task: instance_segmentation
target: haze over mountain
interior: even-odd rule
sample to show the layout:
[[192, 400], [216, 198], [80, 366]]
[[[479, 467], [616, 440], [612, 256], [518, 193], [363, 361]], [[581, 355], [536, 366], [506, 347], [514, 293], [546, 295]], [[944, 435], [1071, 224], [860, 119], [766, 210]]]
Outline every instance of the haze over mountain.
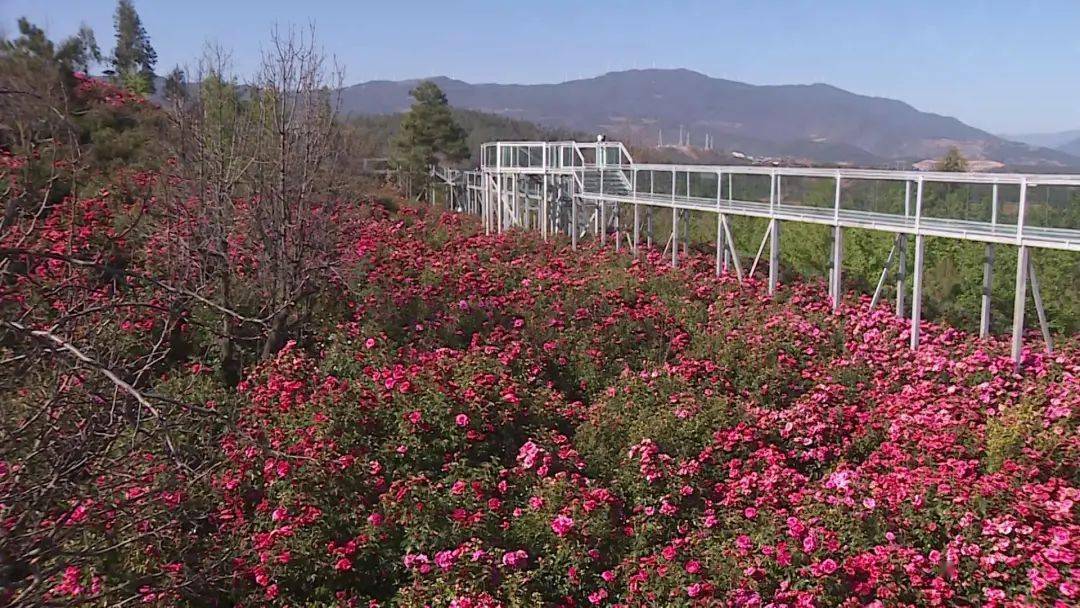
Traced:
[[1055, 148], [1069, 143], [1080, 138], [1080, 129], [1074, 129], [1065, 131], [1051, 132], [1010, 134], [1000, 134], [1002, 138], [1035, 146]]
[[1080, 155], [1080, 128], [1058, 132], [1018, 134], [1014, 135], [1002, 135], [1001, 137], [1035, 146], [1044, 146], [1075, 155]]
[[[444, 90], [453, 106], [526, 120], [546, 126], [605, 133], [641, 145], [655, 145], [662, 130], [665, 143], [675, 143], [681, 126], [690, 131], [693, 145], [703, 145], [706, 132], [720, 149], [819, 161], [867, 165], [909, 162], [940, 157], [954, 144], [969, 158], [991, 160], [1014, 166], [1080, 167], [1080, 158], [1050, 148], [1011, 141], [970, 126], [954, 118], [920, 111], [898, 100], [860, 95], [826, 84], [796, 85], [756, 85], [716, 78], [686, 69], [648, 69], [606, 73], [598, 77], [551, 84], [472, 84], [444, 77], [430, 78]], [[343, 111], [356, 114], [379, 114], [405, 111], [412, 101], [408, 93], [418, 80], [370, 81], [343, 89]]]

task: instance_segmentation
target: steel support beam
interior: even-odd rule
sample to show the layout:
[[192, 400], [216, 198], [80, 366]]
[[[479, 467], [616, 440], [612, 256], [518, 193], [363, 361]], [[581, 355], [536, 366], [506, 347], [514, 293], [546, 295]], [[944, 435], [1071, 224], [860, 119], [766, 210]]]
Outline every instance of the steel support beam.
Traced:
[[548, 239], [549, 211], [549, 178], [546, 170], [542, 176], [542, 185], [540, 210], [542, 239], [546, 242]]
[[911, 310], [910, 348], [915, 351], [919, 346], [922, 302], [922, 288], [924, 269], [924, 262], [925, 236], [916, 233], [915, 240], [913, 290]]
[[678, 255], [678, 209], [674, 207], [672, 209], [672, 228], [670, 241], [671, 245], [671, 267], [677, 267], [678, 263], [677, 257]]
[[672, 212], [671, 249], [671, 264], [673, 268], [677, 267], [678, 243], [678, 209], [675, 204], [677, 185], [677, 173], [672, 170], [672, 190], [671, 194]]
[[1022, 359], [1022, 353], [1025, 309], [1026, 301], [1026, 289], [1028, 280], [1029, 260], [1029, 250], [1027, 246], [1020, 245], [1018, 252], [1014, 300], [1013, 330], [1011, 355], [1016, 367], [1020, 366]]
[[1047, 353], [1053, 354], [1053, 345], [1046, 314], [1042, 299], [1037, 275], [1033, 257], [1029, 253], [1028, 264], [1028, 268], [1033, 298], [1035, 305], [1037, 314]]
[[723, 214], [720, 210], [721, 202], [722, 178], [722, 174], [717, 173], [717, 194], [716, 198], [717, 214], [716, 247], [715, 274], [719, 277], [722, 271], [722, 260], [724, 245], [723, 218]]
[[774, 218], [771, 223], [770, 248], [769, 273], [768, 282], [768, 291], [769, 295], [774, 295], [777, 287], [778, 282], [780, 255], [780, 220]]
[[894, 241], [884, 264], [871, 301], [871, 309], [875, 308], [878, 303], [884, 286], [887, 279], [888, 272], [897, 249], [899, 241], [899, 234]]
[[[995, 250], [993, 243], [987, 243], [985, 248], [980, 318], [980, 337], [984, 339], [990, 337], [991, 323], [993, 267]], [[992, 193], [991, 224], [997, 225], [999, 184], [992, 184]]]
[[832, 270], [831, 293], [832, 308], [834, 312], [838, 310], [842, 299], [842, 271], [843, 249], [843, 228], [840, 226], [834, 226], [833, 233]]
[[735, 250], [735, 246], [727, 220], [726, 215], [721, 214], [725, 237], [732, 260], [735, 268], [738, 281], [741, 284], [743, 280], [743, 274], [739, 257], [737, 251]]

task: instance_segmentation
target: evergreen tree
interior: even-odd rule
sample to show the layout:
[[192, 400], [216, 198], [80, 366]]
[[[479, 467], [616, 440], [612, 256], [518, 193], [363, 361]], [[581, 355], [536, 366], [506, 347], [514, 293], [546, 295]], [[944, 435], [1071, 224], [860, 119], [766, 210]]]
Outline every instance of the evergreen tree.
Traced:
[[88, 71], [90, 65], [101, 61], [102, 57], [92, 29], [83, 23], [77, 34], [64, 40], [58, 46], [49, 40], [42, 29], [22, 17], [17, 21], [19, 37], [9, 41], [3, 41], [0, 46], [4, 53], [15, 54], [34, 58], [58, 65], [69, 71], [79, 70]]
[[939, 160], [936, 167], [938, 171], [951, 172], [966, 172], [968, 169], [968, 164], [966, 159], [961, 153], [957, 147], [954, 146], [949, 149], [944, 157]]
[[157, 55], [150, 43], [149, 37], [133, 5], [131, 0], [119, 0], [114, 20], [116, 34], [116, 46], [113, 53], [112, 62], [117, 78], [129, 89], [144, 94], [154, 93], [154, 74], [153, 69], [157, 60]]
[[185, 74], [179, 67], [175, 67], [166, 78], [164, 85], [164, 93], [165, 99], [176, 102], [181, 102], [185, 100], [187, 96], [187, 92], [185, 86]]
[[410, 92], [415, 101], [401, 123], [401, 130], [391, 146], [394, 165], [408, 185], [423, 188], [429, 179], [428, 171], [430, 166], [438, 163], [457, 162], [467, 159], [469, 155], [465, 132], [454, 119], [443, 91], [431, 81], [424, 81]]

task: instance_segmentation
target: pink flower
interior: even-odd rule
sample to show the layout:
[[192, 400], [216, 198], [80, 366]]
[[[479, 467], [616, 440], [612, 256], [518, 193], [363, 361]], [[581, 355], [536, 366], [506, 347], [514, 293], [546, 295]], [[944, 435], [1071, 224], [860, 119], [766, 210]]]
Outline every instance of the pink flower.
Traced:
[[523, 550], [517, 550], [512, 552], [509, 552], [503, 555], [502, 560], [503, 565], [510, 568], [516, 568], [524, 565], [528, 558], [528, 554]]
[[337, 561], [334, 566], [336, 571], [348, 571], [352, 569], [352, 563], [349, 559], [345, 557], [340, 557]]
[[702, 567], [700, 562], [695, 560], [691, 560], [685, 564], [685, 568], [686, 572], [692, 574], [696, 574], [700, 572]]
[[823, 575], [827, 576], [833, 574], [837, 569], [837, 564], [832, 558], [827, 558], [817, 565], [819, 576]]
[[534, 465], [542, 450], [532, 441], [527, 441], [520, 449], [517, 459], [525, 469], [531, 469]]
[[692, 598], [696, 598], [700, 596], [703, 588], [701, 583], [694, 583], [686, 587], [686, 592], [688, 596]]
[[455, 557], [452, 551], [447, 550], [445, 551], [441, 551], [435, 554], [435, 564], [443, 570], [449, 570], [454, 565]]
[[557, 536], [562, 537], [569, 533], [574, 526], [574, 520], [570, 517], [560, 514], [554, 518], [551, 524], [551, 528]]
[[368, 516], [367, 520], [369, 524], [375, 527], [381, 526], [384, 522], [384, 518], [382, 514], [378, 513], [373, 513]]
[[468, 426], [469, 422], [469, 417], [463, 413], [459, 413], [455, 418], [456, 425], [460, 427], [464, 427]]

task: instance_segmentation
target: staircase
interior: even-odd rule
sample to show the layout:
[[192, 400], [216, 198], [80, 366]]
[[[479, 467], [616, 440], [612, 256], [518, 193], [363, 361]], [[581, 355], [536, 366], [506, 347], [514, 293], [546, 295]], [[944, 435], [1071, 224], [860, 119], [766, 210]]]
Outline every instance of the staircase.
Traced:
[[622, 171], [617, 169], [611, 169], [603, 171], [593, 168], [586, 168], [580, 171], [581, 175], [579, 182], [582, 186], [585, 193], [594, 194], [602, 193], [617, 196], [629, 196], [632, 191], [632, 186]]

